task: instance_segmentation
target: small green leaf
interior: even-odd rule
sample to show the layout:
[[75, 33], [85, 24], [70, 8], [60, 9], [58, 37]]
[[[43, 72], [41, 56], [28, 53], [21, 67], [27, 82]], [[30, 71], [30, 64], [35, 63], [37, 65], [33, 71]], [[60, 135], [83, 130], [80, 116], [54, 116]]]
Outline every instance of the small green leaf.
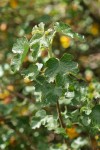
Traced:
[[45, 126], [49, 129], [47, 130], [56, 130], [58, 127], [59, 126], [57, 121], [57, 117], [50, 115], [48, 115], [47, 121], [45, 122], [47, 122]]
[[60, 87], [50, 87], [52, 88], [49, 92], [48, 90], [48, 94], [45, 95], [45, 100], [48, 104], [52, 103], [56, 103], [56, 102], [62, 94], [62, 88]]
[[32, 129], [40, 128], [41, 124], [41, 122], [40, 118], [34, 117], [33, 116], [31, 123]]
[[43, 123], [45, 125], [47, 117], [46, 115], [46, 111], [42, 109], [38, 111], [37, 111], [35, 115], [32, 119], [31, 123], [32, 129], [39, 128]]
[[12, 52], [16, 54], [17, 52], [17, 54], [21, 54], [25, 51], [26, 52], [29, 47], [28, 41], [24, 36], [23, 38], [17, 39], [16, 43], [13, 45]]
[[42, 22], [38, 25], [39, 26], [35, 25], [32, 30], [32, 35], [35, 34], [40, 33], [38, 34], [42, 34], [44, 31], [44, 26], [45, 26], [43, 22]]
[[61, 59], [62, 62], [68, 61], [72, 61], [74, 58], [71, 54], [67, 53], [66, 55], [65, 53]]
[[57, 74], [56, 78], [56, 82], [57, 86], [63, 86], [64, 84], [64, 76], [61, 74]]
[[93, 121], [94, 122], [100, 125], [100, 105], [96, 105], [92, 110], [91, 115], [91, 117]]
[[25, 69], [20, 73], [25, 77], [27, 77], [31, 80], [35, 80], [39, 73], [38, 66], [36, 65], [31, 65], [26, 69]]
[[34, 27], [32, 31], [33, 36], [32, 37], [30, 41], [30, 48], [32, 52], [32, 57], [33, 55], [34, 60], [36, 60], [39, 54], [39, 51], [47, 49], [49, 49], [52, 43], [53, 38], [55, 34], [55, 31], [52, 29], [48, 29], [46, 32], [44, 29], [44, 25], [45, 24], [41, 23], [39, 25]]
[[50, 77], [54, 77], [58, 74], [67, 74], [71, 72], [73, 73], [77, 73], [78, 71], [78, 64], [76, 62], [72, 61], [72, 56], [69, 54], [64, 54], [62, 58], [59, 60], [55, 58], [50, 58], [46, 63], [47, 68], [45, 72], [46, 76]]
[[35, 115], [37, 117], [44, 118], [46, 115], [46, 111], [42, 109], [38, 111], [37, 111]]
[[84, 38], [84, 36], [80, 35], [72, 30], [69, 25], [66, 24], [62, 22], [56, 22], [54, 25], [54, 30], [55, 28], [56, 32], [59, 32], [60, 34], [60, 32], [67, 36], [71, 37], [72, 38], [78, 38], [79, 40], [83, 40]]
[[48, 76], [55, 76], [58, 72], [59, 74], [59, 63], [58, 59], [54, 58], [50, 58], [46, 63], [47, 68], [45, 74]]
[[20, 73], [25, 77], [27, 77], [31, 80], [35, 80], [37, 76], [39, 73], [38, 66], [36, 65], [31, 65], [26, 69], [25, 69]]
[[31, 122], [32, 129], [40, 128], [41, 125], [43, 125], [49, 129], [47, 130], [53, 130], [57, 128], [58, 126], [57, 118], [51, 115], [46, 115], [46, 114], [45, 110], [42, 110], [38, 111], [32, 119]]
[[91, 120], [88, 116], [84, 115], [85, 116], [81, 116], [81, 119], [84, 126], [89, 126], [91, 122]]
[[29, 45], [28, 40], [24, 37], [22, 38], [17, 40], [17, 41], [14, 45], [12, 49], [13, 53], [15, 53], [15, 55], [11, 61], [11, 68], [13, 72], [19, 71], [20, 68], [22, 63], [23, 63], [24, 59], [25, 58], [27, 54], [29, 49]]
[[62, 94], [62, 88], [60, 87], [55, 86], [55, 84], [47, 82], [45, 78], [43, 76], [39, 76], [36, 80], [35, 89], [36, 92], [41, 92], [41, 100], [48, 104], [55, 103], [56, 103], [57, 99], [59, 99], [59, 98]]
[[40, 47], [39, 43], [34, 44], [31, 48], [35, 50], [32, 51], [32, 56], [34, 59], [35, 60], [36, 60], [39, 53], [39, 49]]
[[21, 65], [20, 54], [15, 54], [17, 55], [14, 55], [13, 59], [11, 61], [11, 70], [14, 72], [19, 71]]

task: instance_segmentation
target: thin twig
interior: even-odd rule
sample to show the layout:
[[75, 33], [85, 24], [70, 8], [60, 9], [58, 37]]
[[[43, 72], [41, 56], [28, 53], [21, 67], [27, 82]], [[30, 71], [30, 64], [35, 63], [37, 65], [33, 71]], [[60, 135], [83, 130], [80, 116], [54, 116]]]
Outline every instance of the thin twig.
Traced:
[[65, 128], [65, 126], [63, 122], [62, 115], [61, 117], [61, 112], [59, 102], [57, 99], [57, 111], [59, 119], [60, 124], [62, 128]]
[[90, 143], [91, 150], [95, 150], [94, 146], [92, 142], [91, 137], [92, 136], [88, 135]]
[[[63, 121], [60, 108], [59, 101], [57, 99], [57, 111], [59, 119], [60, 125], [61, 127], [65, 129], [65, 125]], [[66, 139], [63, 139], [63, 142], [68, 146], [66, 147], [70, 150], [69, 147], [69, 145]]]

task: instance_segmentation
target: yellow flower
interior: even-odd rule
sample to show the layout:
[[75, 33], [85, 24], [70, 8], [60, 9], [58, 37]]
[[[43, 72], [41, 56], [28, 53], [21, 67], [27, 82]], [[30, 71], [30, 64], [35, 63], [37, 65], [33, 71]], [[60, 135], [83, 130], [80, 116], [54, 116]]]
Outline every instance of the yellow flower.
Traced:
[[96, 143], [99, 145], [97, 146], [100, 146], [100, 142]]
[[99, 34], [99, 25], [95, 23], [94, 24], [93, 23], [89, 29], [89, 32], [93, 35], [95, 36]]
[[9, 91], [5, 90], [4, 91], [0, 93], [0, 99], [4, 99], [10, 95]]
[[8, 90], [13, 91], [14, 91], [14, 86], [12, 85], [8, 85], [7, 88]]
[[23, 116], [28, 115], [29, 112], [27, 107], [23, 107], [23, 109], [22, 107], [19, 113], [19, 114]]
[[79, 133], [77, 132], [75, 127], [70, 127], [72, 128], [66, 128], [66, 132], [69, 138], [71, 139], [75, 138], [79, 136]]
[[97, 136], [96, 134], [95, 139], [98, 140], [99, 138], [98, 134]]
[[27, 77], [24, 78], [24, 83], [26, 83], [26, 84], [31, 82], [31, 80]]
[[15, 9], [18, 5], [18, 4], [17, 0], [10, 0], [10, 6]]
[[63, 48], [68, 48], [70, 46], [71, 40], [68, 36], [61, 36], [60, 39], [61, 44]]

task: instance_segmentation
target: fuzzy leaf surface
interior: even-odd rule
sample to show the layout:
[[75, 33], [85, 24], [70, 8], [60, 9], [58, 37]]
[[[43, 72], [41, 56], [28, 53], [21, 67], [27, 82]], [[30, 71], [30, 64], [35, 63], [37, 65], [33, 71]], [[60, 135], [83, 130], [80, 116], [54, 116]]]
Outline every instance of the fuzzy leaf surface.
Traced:
[[37, 76], [39, 73], [38, 66], [36, 65], [30, 65], [28, 68], [23, 70], [21, 74], [25, 77], [27, 77], [31, 80], [35, 80]]
[[95, 123], [100, 125], [100, 105], [96, 105], [92, 110], [92, 111], [91, 115], [92, 119]]
[[13, 72], [19, 71], [20, 68], [27, 54], [29, 49], [29, 45], [28, 40], [24, 37], [19, 39], [18, 39], [16, 43], [14, 45], [12, 49], [12, 52], [15, 54], [11, 62], [11, 68]]
[[47, 49], [49, 49], [50, 45], [51, 46], [54, 35], [54, 30], [53, 29], [49, 29], [46, 31], [45, 32], [44, 25], [45, 24], [41, 23], [39, 25], [34, 27], [32, 31], [32, 35], [33, 33], [31, 40], [30, 41], [30, 45], [32, 53], [33, 58], [36, 59], [37, 59], [37, 57], [39, 53], [39, 51]]
[[61, 33], [72, 38], [78, 38], [79, 40], [83, 40], [84, 38], [85, 37], [73, 31], [70, 27], [70, 26], [62, 22], [57, 22], [54, 24], [54, 28], [56, 31], [57, 32]]
[[71, 60], [73, 59], [72, 55], [68, 54], [64, 54], [62, 58], [60, 60], [56, 58], [50, 58], [46, 63], [47, 68], [45, 72], [45, 75], [48, 77], [54, 77], [58, 74], [67, 74], [71, 72], [72, 73], [77, 73], [78, 71], [78, 64], [75, 62]]
[[47, 82], [45, 78], [41, 76], [39, 76], [36, 80], [35, 88], [36, 92], [40, 92], [41, 94], [41, 100], [46, 102], [47, 104], [54, 103], [55, 103], [58, 98], [62, 95], [62, 88], [60, 87], [58, 87], [52, 83]]

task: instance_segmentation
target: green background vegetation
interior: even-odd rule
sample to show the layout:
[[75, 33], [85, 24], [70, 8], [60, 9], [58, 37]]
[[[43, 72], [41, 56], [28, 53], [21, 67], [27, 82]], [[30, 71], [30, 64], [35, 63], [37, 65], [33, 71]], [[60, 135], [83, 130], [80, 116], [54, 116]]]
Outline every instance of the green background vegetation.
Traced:
[[[9, 150], [29, 150], [33, 149], [34, 150], [78, 150], [100, 150], [100, 125], [99, 127], [100, 121], [99, 117], [100, 113], [100, 0], [56, 0], [1, 0], [0, 3], [0, 149]], [[20, 73], [20, 72], [13, 74], [10, 68], [10, 63], [13, 56], [12, 51], [13, 44], [16, 42], [16, 39], [25, 36], [29, 39], [32, 37], [31, 32], [33, 27], [43, 21], [46, 29], [50, 28], [55, 21], [61, 21], [69, 25], [76, 32], [81, 34], [85, 36], [85, 41], [79, 41], [76, 39], [71, 39], [70, 37], [57, 33], [54, 39], [53, 44], [53, 52], [57, 58], [61, 58], [64, 53], [69, 53], [73, 55], [76, 62], [78, 62], [80, 71], [79, 77], [84, 78], [85, 82], [87, 85], [86, 90], [81, 97], [83, 101], [86, 99], [86, 104], [84, 104], [84, 107], [78, 108], [82, 103], [81, 99], [77, 104], [77, 100], [70, 106], [70, 100], [72, 97], [73, 93], [69, 92], [67, 96], [69, 101], [67, 104], [65, 99], [61, 103], [62, 115], [65, 119], [66, 129], [65, 128], [66, 134], [60, 127], [55, 133], [52, 125], [56, 124], [53, 119], [48, 115], [54, 115], [55, 119], [57, 115], [56, 110], [54, 106], [49, 107], [45, 107], [49, 120], [46, 128], [42, 125], [38, 128], [32, 127], [34, 123], [32, 119], [37, 121], [35, 114], [41, 107], [38, 101], [37, 104], [34, 94], [34, 86], [33, 82], [26, 78], [24, 80]], [[97, 124], [95, 121], [90, 125], [88, 116], [91, 112], [91, 109], [96, 106], [97, 106], [92, 116], [97, 119]], [[24, 61], [23, 66], [24, 67], [30, 66], [28, 65], [32, 63], [32, 58], [29, 53]], [[48, 51], [44, 50], [41, 55], [40, 61], [46, 61], [47, 57], [47, 52]], [[39, 119], [42, 120], [41, 116], [45, 116], [45, 113], [42, 109], [38, 114]], [[63, 141], [63, 137], [65, 137], [69, 148], [67, 148]], [[65, 104], [68, 108], [69, 114], [64, 109]], [[80, 124], [75, 123], [79, 118], [80, 120]], [[77, 92], [78, 90], [77, 84], [75, 87]], [[71, 90], [73, 89], [73, 83], [72, 85]], [[78, 116], [81, 114], [80, 118]], [[69, 117], [71, 115], [72, 119]]]

